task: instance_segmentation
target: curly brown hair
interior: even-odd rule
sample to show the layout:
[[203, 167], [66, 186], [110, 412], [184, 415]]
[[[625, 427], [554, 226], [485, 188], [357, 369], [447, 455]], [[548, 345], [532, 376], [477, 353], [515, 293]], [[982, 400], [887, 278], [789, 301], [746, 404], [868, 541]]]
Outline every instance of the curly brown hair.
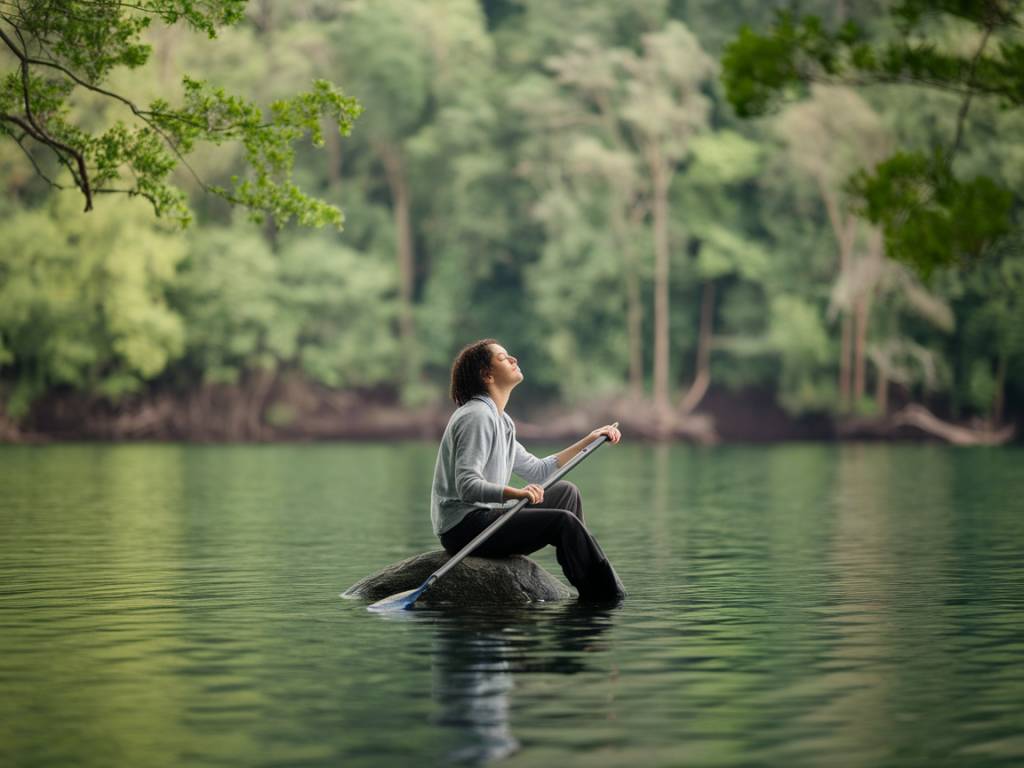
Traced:
[[476, 395], [487, 394], [487, 389], [483, 379], [484, 375], [490, 370], [492, 355], [491, 345], [498, 343], [495, 339], [488, 338], [476, 341], [464, 347], [457, 355], [452, 365], [450, 397], [458, 406], [462, 406]]

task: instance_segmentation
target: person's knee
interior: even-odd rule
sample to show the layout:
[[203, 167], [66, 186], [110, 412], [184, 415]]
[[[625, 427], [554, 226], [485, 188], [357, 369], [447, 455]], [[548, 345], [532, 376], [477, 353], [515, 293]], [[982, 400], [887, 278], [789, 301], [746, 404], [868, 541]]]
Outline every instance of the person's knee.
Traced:
[[583, 522], [583, 515], [581, 494], [577, 486], [570, 482], [564, 481], [563, 494], [560, 500], [560, 505], [570, 510], [576, 518]]
[[565, 509], [559, 509], [557, 522], [560, 529], [575, 534], [577, 528], [581, 528], [582, 524], [578, 517], [573, 511]]
[[572, 482], [564, 480], [560, 480], [552, 485], [549, 492], [552, 497], [558, 496], [573, 501], [578, 501], [581, 495], [577, 486]]

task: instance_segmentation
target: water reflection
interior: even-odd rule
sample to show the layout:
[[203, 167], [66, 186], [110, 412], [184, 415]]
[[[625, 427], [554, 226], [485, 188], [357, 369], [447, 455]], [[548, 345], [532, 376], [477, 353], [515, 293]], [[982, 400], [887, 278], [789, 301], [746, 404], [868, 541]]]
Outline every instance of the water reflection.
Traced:
[[607, 649], [605, 634], [613, 625], [616, 608], [570, 603], [499, 612], [467, 612], [452, 614], [417, 614], [417, 620], [435, 622], [432, 646], [432, 693], [437, 713], [431, 722], [456, 733], [456, 746], [445, 755], [447, 762], [478, 765], [509, 757], [522, 746], [512, 731], [510, 698], [519, 676], [530, 674], [553, 675], [573, 675], [589, 670], [588, 656]]
[[438, 714], [434, 722], [438, 725], [459, 731], [459, 746], [446, 756], [452, 762], [477, 764], [503, 758], [518, 750], [520, 745], [511, 732], [509, 712], [509, 694], [514, 688], [508, 646], [500, 630], [473, 631], [456, 626], [439, 631], [434, 639], [432, 657], [433, 684], [432, 691]]
[[[1024, 766], [1021, 702], [1024, 698], [1024, 476], [1020, 449], [970, 453], [933, 447], [841, 446], [742, 447], [622, 446], [578, 470], [597, 534], [631, 589], [623, 605], [600, 611], [565, 602], [500, 613], [413, 612], [391, 623], [335, 595], [384, 564], [435, 546], [417, 489], [436, 452], [436, 445], [227, 447], [104, 446], [0, 448], [0, 765], [237, 768], [274, 765], [361, 768], [460, 763], [559, 766], [797, 765]], [[538, 559], [557, 574], [553, 556]]]

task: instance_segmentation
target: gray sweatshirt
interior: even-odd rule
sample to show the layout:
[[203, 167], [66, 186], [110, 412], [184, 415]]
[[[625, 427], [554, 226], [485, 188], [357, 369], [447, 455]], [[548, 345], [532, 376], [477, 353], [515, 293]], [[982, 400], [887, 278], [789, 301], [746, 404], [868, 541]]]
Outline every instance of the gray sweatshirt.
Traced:
[[437, 456], [431, 496], [431, 520], [435, 535], [439, 535], [455, 526], [473, 509], [511, 507], [516, 501], [502, 502], [503, 488], [508, 485], [513, 472], [529, 483], [541, 483], [558, 468], [555, 454], [540, 460], [528, 452], [516, 439], [514, 422], [507, 413], [499, 414], [496, 404], [489, 396], [479, 395], [455, 410], [446, 427]]

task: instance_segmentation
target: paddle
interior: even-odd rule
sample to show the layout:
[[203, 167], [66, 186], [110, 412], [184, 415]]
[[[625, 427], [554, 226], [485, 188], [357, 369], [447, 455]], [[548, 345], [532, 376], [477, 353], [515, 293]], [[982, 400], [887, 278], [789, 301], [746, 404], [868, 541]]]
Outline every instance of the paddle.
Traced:
[[[437, 570], [418, 588], [399, 593], [385, 598], [367, 607], [372, 611], [410, 610], [417, 600], [437, 581], [493, 534], [517, 512], [529, 503], [529, 499], [522, 499], [491, 524]], [[543, 482], [542, 488], [546, 489], [563, 477], [608, 439], [607, 435], [602, 435], [585, 447], [574, 457]], [[613, 426], [618, 427], [618, 421]]]

